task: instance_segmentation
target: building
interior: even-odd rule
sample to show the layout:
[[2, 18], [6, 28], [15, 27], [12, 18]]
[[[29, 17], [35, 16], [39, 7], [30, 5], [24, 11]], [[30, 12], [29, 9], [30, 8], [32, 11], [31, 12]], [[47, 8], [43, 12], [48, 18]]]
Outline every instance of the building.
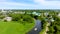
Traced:
[[59, 12], [58, 17], [60, 17], [60, 13]]

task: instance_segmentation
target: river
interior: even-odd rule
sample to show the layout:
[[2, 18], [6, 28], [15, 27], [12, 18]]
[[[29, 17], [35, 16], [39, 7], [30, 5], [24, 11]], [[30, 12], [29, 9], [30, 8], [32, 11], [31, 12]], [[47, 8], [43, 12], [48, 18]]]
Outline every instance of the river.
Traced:
[[[28, 34], [39, 34], [41, 30], [42, 26], [41, 28], [41, 21], [40, 20], [36, 20], [34, 28], [30, 29], [32, 30], [27, 33]], [[37, 28], [37, 30], [34, 29]]]

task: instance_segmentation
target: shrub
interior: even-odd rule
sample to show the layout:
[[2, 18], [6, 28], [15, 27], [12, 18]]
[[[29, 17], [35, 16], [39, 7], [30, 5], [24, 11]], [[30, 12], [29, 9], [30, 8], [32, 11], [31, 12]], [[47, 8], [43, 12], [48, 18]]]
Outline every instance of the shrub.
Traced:
[[7, 22], [7, 20], [4, 20], [4, 22]]
[[1, 19], [2, 19], [6, 16], [1, 15], [0, 18]]
[[12, 21], [17, 21], [21, 19], [21, 15], [19, 14], [10, 14], [8, 15], [12, 17]]
[[34, 21], [32, 17], [28, 15], [26, 15], [23, 17], [23, 21], [30, 22], [28, 23], [33, 23]]

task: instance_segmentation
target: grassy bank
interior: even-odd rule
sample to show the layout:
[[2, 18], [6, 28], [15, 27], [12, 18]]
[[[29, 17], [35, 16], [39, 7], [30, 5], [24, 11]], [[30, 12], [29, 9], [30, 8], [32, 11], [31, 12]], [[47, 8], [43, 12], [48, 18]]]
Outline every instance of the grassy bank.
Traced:
[[4, 22], [0, 21], [0, 34], [24, 34], [30, 30], [34, 25], [34, 23], [27, 23], [24, 25], [20, 23], [15, 22], [11, 21], [13, 22]]

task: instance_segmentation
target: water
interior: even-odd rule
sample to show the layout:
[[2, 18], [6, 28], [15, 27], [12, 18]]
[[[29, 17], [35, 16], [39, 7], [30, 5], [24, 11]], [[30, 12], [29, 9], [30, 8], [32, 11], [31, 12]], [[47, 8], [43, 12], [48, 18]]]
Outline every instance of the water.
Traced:
[[[28, 34], [39, 34], [39, 33], [41, 30], [41, 21], [40, 20], [36, 20], [35, 22], [35, 26], [32, 30], [27, 33]], [[36, 28], [37, 28], [37, 30], [33, 30]]]

